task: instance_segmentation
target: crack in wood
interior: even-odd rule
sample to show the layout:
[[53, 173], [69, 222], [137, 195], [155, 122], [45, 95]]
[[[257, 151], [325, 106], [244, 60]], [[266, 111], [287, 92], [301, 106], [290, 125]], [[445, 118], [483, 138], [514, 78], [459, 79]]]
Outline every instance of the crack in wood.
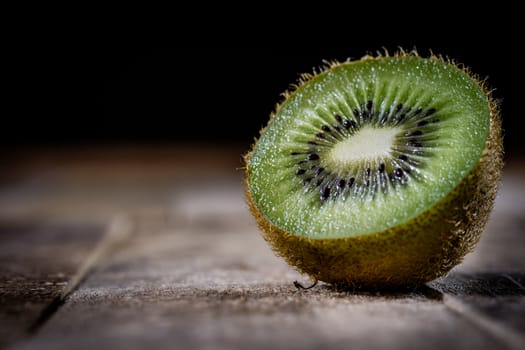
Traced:
[[129, 238], [133, 230], [133, 225], [129, 216], [125, 214], [117, 214], [110, 222], [105, 234], [101, 240], [71, 278], [61, 293], [52, 300], [42, 311], [34, 323], [29, 326], [28, 331], [31, 335], [35, 333], [56, 313], [65, 302], [67, 297], [79, 287], [79, 286], [100, 263], [115, 249]]

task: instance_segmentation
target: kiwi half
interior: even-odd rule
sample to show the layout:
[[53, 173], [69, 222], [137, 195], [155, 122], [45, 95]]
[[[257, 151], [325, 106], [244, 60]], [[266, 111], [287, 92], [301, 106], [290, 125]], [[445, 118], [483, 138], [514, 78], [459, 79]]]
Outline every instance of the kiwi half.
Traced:
[[266, 240], [287, 262], [316, 280], [359, 287], [400, 287], [424, 283], [444, 274], [461, 261], [478, 241], [493, 205], [502, 167], [502, 145], [500, 123], [497, 107], [483, 83], [465, 69], [439, 57], [422, 58], [413, 53], [392, 56], [366, 57], [358, 61], [331, 64], [318, 74], [305, 76], [292, 93], [288, 92], [246, 157], [246, 194], [250, 208]]

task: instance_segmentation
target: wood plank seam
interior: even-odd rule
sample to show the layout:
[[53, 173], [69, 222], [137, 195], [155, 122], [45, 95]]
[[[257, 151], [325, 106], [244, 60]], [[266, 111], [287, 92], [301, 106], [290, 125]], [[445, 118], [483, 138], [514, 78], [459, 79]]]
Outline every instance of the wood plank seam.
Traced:
[[116, 214], [110, 221], [103, 237], [69, 281], [63, 290], [42, 312], [35, 322], [29, 327], [28, 332], [31, 334], [35, 333], [55, 314], [64, 303], [66, 299], [72, 292], [76, 290], [79, 286], [96, 267], [102, 261], [117, 247], [124, 242], [132, 235], [134, 225], [128, 214]]
[[524, 286], [511, 276], [508, 274], [503, 274], [501, 275], [509, 280], [519, 288], [523, 290], [525, 290], [525, 286]]

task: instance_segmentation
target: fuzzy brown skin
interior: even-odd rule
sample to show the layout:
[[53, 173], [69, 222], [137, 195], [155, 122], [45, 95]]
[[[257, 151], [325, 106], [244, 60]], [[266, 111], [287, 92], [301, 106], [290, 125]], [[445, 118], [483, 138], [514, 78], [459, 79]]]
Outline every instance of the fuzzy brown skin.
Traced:
[[[480, 160], [470, 173], [445, 197], [432, 208], [405, 224], [376, 233], [355, 237], [332, 239], [314, 239], [297, 236], [287, 232], [275, 226], [262, 215], [254, 203], [247, 182], [245, 192], [250, 209], [263, 233], [265, 240], [269, 242], [276, 254], [283, 257], [290, 265], [318, 280], [333, 284], [350, 286], [356, 288], [399, 288], [424, 283], [443, 275], [460, 262], [467, 253], [471, 251], [478, 241], [490, 214], [495, 199], [503, 165], [502, 157], [503, 153], [500, 120], [496, 104], [489, 98], [491, 116], [489, 136]], [[249, 171], [249, 153], [245, 158], [247, 171]]]

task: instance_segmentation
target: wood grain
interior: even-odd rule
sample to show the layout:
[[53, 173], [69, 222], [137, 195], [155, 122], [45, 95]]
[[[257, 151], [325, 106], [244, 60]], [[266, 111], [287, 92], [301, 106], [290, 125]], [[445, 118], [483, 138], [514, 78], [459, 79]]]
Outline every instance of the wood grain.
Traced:
[[0, 224], [0, 348], [28, 336], [33, 328], [46, 318], [46, 314], [51, 308], [55, 307], [59, 297], [67, 287], [78, 268], [101, 237], [104, 230], [103, 226], [89, 225], [76, 226], [70, 225], [41, 225], [26, 223]]
[[[36, 266], [52, 266], [47, 271], [68, 271], [59, 281], [65, 281], [88, 260], [92, 260], [84, 280], [33, 334], [18, 333], [13, 349], [184, 349], [191, 348], [214, 349], [254, 348], [407, 349], [521, 349], [525, 343], [525, 289], [524, 228], [522, 215], [525, 211], [525, 169], [518, 162], [508, 165], [494, 212], [477, 249], [447, 276], [416, 289], [391, 292], [374, 292], [338, 290], [322, 283], [309, 290], [297, 290], [292, 283], [295, 279], [307, 286], [310, 282], [273, 254], [261, 237], [244, 203], [241, 176], [237, 169], [240, 152], [235, 148], [116, 150], [106, 153], [96, 150], [80, 155], [50, 153], [36, 161], [28, 154], [5, 181], [0, 197], [0, 216], [6, 222], [30, 222], [24, 235], [16, 224], [9, 234], [1, 234], [2, 269], [33, 271]], [[24, 329], [37, 312], [8, 306], [15, 299], [32, 304], [39, 294], [27, 294], [25, 284], [1, 276], [0, 285], [12, 295], [0, 307], [0, 325], [9, 324], [11, 331]], [[118, 242], [101, 238], [100, 223], [115, 223], [124, 212], [131, 227], [126, 234], [118, 235], [121, 226], [117, 225]], [[18, 239], [37, 241], [53, 247], [36, 254], [38, 244], [25, 245], [27, 255], [46, 257], [48, 265], [37, 259], [23, 260]], [[42, 294], [54, 296], [61, 290], [45, 283]], [[70, 251], [85, 252], [72, 255], [55, 246], [66, 245]], [[106, 248], [99, 252], [101, 240]], [[41, 307], [51, 300], [44, 298]], [[10, 231], [6, 223], [2, 232]]]

